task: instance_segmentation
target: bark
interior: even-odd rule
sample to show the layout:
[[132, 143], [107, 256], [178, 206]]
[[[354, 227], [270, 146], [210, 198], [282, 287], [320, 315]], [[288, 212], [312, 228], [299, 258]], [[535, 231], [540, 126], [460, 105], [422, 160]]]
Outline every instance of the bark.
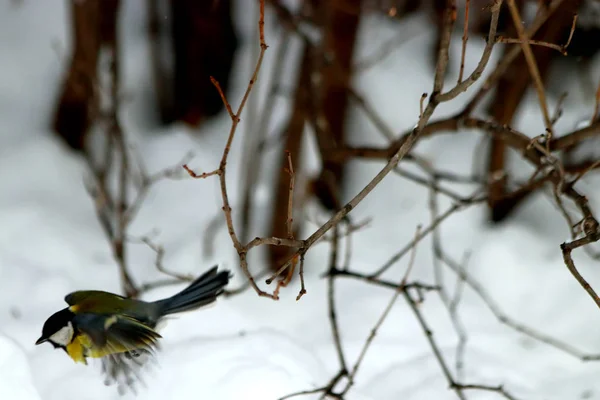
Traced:
[[351, 69], [360, 16], [361, 0], [333, 0], [322, 7], [327, 8], [323, 29], [325, 30], [324, 47], [326, 54], [331, 57], [331, 62], [325, 64], [321, 70], [322, 76], [321, 96], [322, 102], [318, 111], [325, 123], [323, 128], [315, 120], [314, 124], [317, 132], [317, 140], [322, 160], [322, 171], [314, 183], [314, 193], [325, 208], [334, 212], [341, 208], [340, 195], [340, 190], [343, 180], [343, 162], [336, 160], [329, 156], [334, 148], [340, 148], [344, 143], [346, 118], [349, 100], [347, 88], [351, 85]]
[[171, 0], [172, 22], [172, 36], [174, 55], [174, 98], [173, 111], [174, 117], [196, 127], [204, 118], [216, 115], [224, 108], [221, 98], [211, 82], [210, 76], [214, 77], [220, 84], [224, 91], [227, 92], [234, 54], [237, 47], [237, 39], [232, 23], [231, 0]]
[[164, 125], [170, 124], [175, 120], [173, 108], [174, 97], [173, 92], [173, 78], [172, 57], [169, 57], [170, 53], [170, 34], [165, 35], [166, 29], [164, 16], [167, 11], [167, 4], [166, 0], [148, 0], [148, 34], [150, 42], [150, 53], [152, 68], [152, 75], [158, 110], [157, 111], [160, 121]]
[[116, 23], [119, 5], [119, 0], [91, 0], [83, 1], [71, 0], [72, 33], [73, 41], [73, 53], [53, 122], [53, 128], [56, 133], [63, 138], [68, 145], [74, 149], [79, 150], [83, 149], [85, 136], [95, 115], [97, 104], [97, 98], [95, 86], [97, 81], [97, 67], [100, 50], [103, 42], [116, 40]]

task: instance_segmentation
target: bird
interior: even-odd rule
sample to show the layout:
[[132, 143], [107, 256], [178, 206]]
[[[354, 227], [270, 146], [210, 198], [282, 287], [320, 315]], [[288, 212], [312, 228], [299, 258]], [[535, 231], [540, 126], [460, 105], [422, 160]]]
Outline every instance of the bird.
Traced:
[[48, 342], [56, 349], [63, 349], [74, 362], [87, 364], [87, 358], [98, 358], [103, 360], [105, 372], [115, 381], [119, 375], [126, 375], [129, 384], [135, 363], [127, 362], [136, 359], [143, 354], [154, 354], [162, 337], [157, 331], [157, 326], [166, 316], [197, 309], [215, 302], [218, 296], [222, 294], [232, 275], [228, 270], [218, 271], [218, 267], [214, 266], [195, 280], [187, 287], [175, 295], [161, 300], [149, 302], [125, 297], [108, 292], [96, 290], [87, 290], [77, 291], [67, 294], [64, 299], [69, 306], [50, 316], [43, 325], [41, 337], [36, 341], [36, 345]]

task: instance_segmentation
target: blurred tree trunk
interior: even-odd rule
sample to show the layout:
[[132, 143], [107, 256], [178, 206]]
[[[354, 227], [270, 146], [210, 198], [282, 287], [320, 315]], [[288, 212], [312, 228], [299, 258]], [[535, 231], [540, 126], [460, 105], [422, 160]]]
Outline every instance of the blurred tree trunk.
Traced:
[[152, 75], [156, 99], [158, 117], [161, 124], [166, 125], [171, 123], [175, 120], [173, 106], [174, 101], [173, 88], [172, 52], [170, 46], [170, 42], [171, 36], [170, 27], [164, 17], [169, 11], [169, 5], [167, 0], [148, 0], [148, 33], [150, 44], [150, 53], [152, 68]]
[[234, 54], [237, 47], [237, 38], [233, 27], [230, 0], [171, 0], [172, 19], [171, 24], [174, 55], [174, 91], [173, 114], [174, 119], [183, 121], [196, 127], [204, 118], [215, 115], [224, 108], [222, 101], [210, 79], [211, 75], [217, 80], [224, 91], [228, 89]]
[[119, 0], [89, 0], [85, 1], [71, 0], [71, 7], [73, 53], [70, 65], [54, 117], [53, 128], [65, 141], [68, 145], [77, 150], [83, 149], [85, 135], [97, 111], [97, 97], [96, 93], [98, 60], [102, 44], [116, 41], [116, 23], [119, 7]]
[[[149, 0], [149, 27], [152, 40], [152, 54], [155, 76], [155, 81], [162, 123], [169, 123], [175, 120], [182, 120], [195, 126], [203, 119], [216, 114], [223, 109], [222, 100], [210, 80], [210, 75], [218, 80], [222, 88], [227, 91], [237, 40], [232, 21], [230, 0], [197, 1], [193, 0], [170, 0], [172, 18], [171, 27], [173, 50], [173, 77], [168, 76], [161, 61], [164, 59], [163, 48], [155, 43], [161, 27], [157, 0]], [[85, 135], [97, 113], [97, 69], [102, 45], [116, 40], [116, 27], [120, 0], [71, 0], [73, 53], [53, 121], [53, 129], [73, 148], [79, 150], [83, 148]]]
[[339, 197], [343, 179], [343, 161], [331, 159], [332, 149], [341, 148], [344, 144], [346, 116], [349, 102], [348, 89], [351, 83], [353, 55], [360, 20], [361, 0], [332, 0], [320, 5], [325, 15], [323, 27], [324, 31], [324, 55], [326, 60], [321, 68], [322, 82], [320, 89], [320, 104], [319, 115], [325, 123], [321, 125], [319, 117], [314, 123], [322, 162], [321, 173], [315, 181], [313, 189], [321, 204], [330, 211], [338, 211], [342, 205]]

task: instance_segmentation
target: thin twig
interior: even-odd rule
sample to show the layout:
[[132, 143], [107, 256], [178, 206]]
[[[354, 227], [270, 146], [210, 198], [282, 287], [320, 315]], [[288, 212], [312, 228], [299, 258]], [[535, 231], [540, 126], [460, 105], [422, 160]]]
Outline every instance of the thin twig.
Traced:
[[553, 135], [553, 128], [548, 110], [544, 87], [542, 79], [535, 58], [531, 49], [531, 46], [523, 25], [522, 19], [516, 4], [514, 0], [508, 0], [508, 5], [520, 42], [521, 47], [537, 92], [539, 104], [542, 112], [547, 133], [550, 139]]
[[267, 142], [270, 123], [273, 118], [275, 105], [278, 98], [277, 93], [280, 83], [281, 77], [285, 69], [287, 54], [290, 48], [290, 32], [286, 30], [281, 36], [274, 53], [276, 54], [270, 82], [267, 91], [268, 95], [260, 114], [259, 121], [255, 129], [252, 129], [249, 134], [245, 136], [246, 142], [243, 147], [247, 150], [245, 159], [242, 165], [243, 171], [241, 183], [244, 187], [242, 201], [240, 223], [240, 237], [242, 241], [247, 241], [250, 229], [251, 215], [253, 208], [253, 193], [260, 175], [263, 159], [264, 151], [269, 147]]
[[[566, 55], [566, 52], [563, 52], [563, 46], [557, 44], [539, 40], [529, 39], [525, 41], [532, 46], [537, 46], [550, 48], [556, 50], [560, 52], [564, 55]], [[519, 38], [507, 38], [499, 35], [496, 39], [498, 43], [515, 44], [522, 44], [523, 40]]]
[[[573, 19], [572, 24], [567, 42], [563, 45], [559, 45], [557, 44], [539, 40], [529, 39], [525, 40], [531, 45], [532, 45], [550, 48], [556, 50], [566, 57], [567, 53], [567, 49], [570, 44], [576, 27], [577, 19], [577, 14], [575, 14]], [[502, 43], [506, 43], [519, 44], [523, 43], [523, 39], [519, 38], [507, 38], [500, 35], [496, 37], [497, 42]]]
[[571, 273], [582, 287], [586, 291], [596, 304], [600, 308], [600, 297], [578, 271], [572, 259], [571, 253], [574, 249], [598, 240], [599, 235], [597, 223], [596, 221], [595, 231], [592, 235], [581, 238], [568, 243], [561, 244], [561, 248], [563, 255], [564, 262]]
[[[354, 383], [356, 376], [366, 354], [378, 331], [389, 314], [398, 297], [405, 289], [408, 277], [415, 263], [417, 245], [416, 243], [412, 250], [410, 259], [406, 270], [394, 294], [393, 295], [371, 331], [360, 352], [358, 357], [351, 371], [348, 376], [349, 380], [348, 383], [341, 393], [342, 397], [346, 393]], [[419, 235], [420, 228], [422, 227], [418, 226], [415, 233], [415, 237]]]
[[268, 47], [265, 41], [264, 28], [265, 0], [259, 0], [259, 19], [258, 23], [260, 52], [253, 72], [238, 108], [235, 114], [229, 102], [218, 81], [211, 77], [211, 81], [220, 95], [223, 102], [228, 111], [231, 121], [231, 126], [218, 169], [209, 173], [201, 174], [196, 174], [184, 165], [184, 167], [192, 177], [207, 177], [213, 175], [218, 175], [223, 205], [222, 209], [224, 214], [229, 235], [232, 241], [234, 247], [239, 257], [241, 269], [258, 295], [274, 299], [278, 299], [274, 294], [270, 294], [260, 289], [256, 283], [248, 268], [247, 257], [248, 246], [244, 246], [239, 239], [233, 224], [232, 209], [230, 203], [227, 187], [227, 181], [226, 176], [228, 159], [232, 144], [240, 121], [240, 117], [248, 100], [254, 86], [258, 78], [265, 52]]
[[449, 257], [440, 249], [439, 255], [447, 266], [463, 280], [480, 298], [499, 322], [535, 340], [555, 348], [584, 361], [600, 360], [600, 354], [588, 354], [581, 351], [573, 346], [569, 343], [561, 341], [516, 320], [501, 310], [500, 306], [489, 294], [483, 286], [470, 275], [456, 262]]
[[490, 8], [492, 13], [491, 18], [487, 41], [478, 64], [471, 74], [466, 79], [455, 86], [454, 88], [443, 94], [438, 95], [437, 100], [441, 102], [449, 101], [464, 92], [480, 78], [488, 63], [495, 43], [494, 39], [495, 39], [500, 12], [503, 0], [494, 0], [493, 4]]
[[460, 84], [462, 82], [464, 73], [465, 61], [466, 50], [468, 38], [469, 9], [470, 0], [466, 0], [465, 5], [465, 14], [464, 18], [465, 18], [463, 31], [461, 55], [461, 59], [458, 79], [457, 80], [457, 84]]
[[[467, 104], [461, 114], [464, 116], [469, 115], [481, 102], [487, 93], [493, 88], [495, 83], [504, 75], [515, 58], [522, 52], [522, 46], [515, 46], [506, 53], [498, 63], [496, 67], [487, 77], [478, 91]], [[526, 32], [526, 39], [529, 40], [544, 24], [550, 17], [566, 0], [554, 0], [548, 5], [543, 7], [543, 11], [538, 13], [534, 21]], [[488, 44], [490, 40], [495, 42], [495, 36], [488, 36]]]
[[410, 307], [419, 323], [437, 361], [451, 389], [453, 389], [461, 400], [466, 400], [466, 398], [461, 387], [457, 386], [450, 370], [445, 361], [437, 344], [433, 338], [433, 332], [425, 320], [416, 302], [412, 297], [409, 291], [404, 291], [403, 294], [406, 301]]
[[419, 110], [420, 110], [419, 114], [419, 118], [421, 118], [423, 117], [424, 109], [424, 102], [427, 98], [428, 94], [426, 92], [421, 95], [419, 103]]
[[400, 250], [391, 257], [378, 269], [371, 275], [374, 278], [379, 277], [413, 248], [417, 242], [421, 240], [434, 230], [439, 225], [445, 220], [453, 214], [466, 208], [468, 205], [483, 201], [483, 197], [472, 196], [469, 200], [460, 203], [456, 203], [450, 207], [426, 228], [420, 231], [418, 235]]
[[294, 196], [295, 176], [291, 155], [290, 151], [286, 151], [287, 158], [288, 162], [288, 166], [286, 170], [290, 177], [288, 199], [288, 205], [286, 225], [287, 229], [288, 239], [294, 239], [293, 224], [293, 200]]
[[[434, 256], [434, 271], [435, 283], [442, 288], [439, 292], [440, 299], [448, 311], [453, 327], [458, 337], [458, 344], [456, 350], [455, 366], [457, 379], [461, 380], [464, 368], [464, 355], [466, 348], [468, 338], [465, 327], [457, 311], [459, 289], [457, 283], [456, 294], [454, 298], [450, 297], [444, 287], [444, 276], [441, 264], [444, 260], [440, 257], [441, 251], [441, 236], [438, 228], [435, 228], [432, 233], [432, 248]], [[432, 222], [438, 218], [439, 211], [438, 200], [438, 194], [439, 188], [435, 179], [431, 184], [429, 204]], [[461, 277], [460, 282], [465, 282]], [[456, 298], [456, 302], [452, 301]]]
[[307, 293], [305, 286], [304, 275], [304, 255], [301, 255], [300, 258], [299, 274], [300, 280], [300, 286], [301, 284], [300, 290], [296, 298], [296, 301], [299, 301], [303, 295]]
[[566, 54], [566, 50], [570, 44], [572, 40], [574, 33], [577, 24], [578, 14], [573, 15], [573, 19], [571, 27], [567, 41], [563, 47], [563, 49], [565, 52]]
[[599, 81], [595, 94], [595, 103], [594, 108], [590, 122], [590, 125], [594, 124], [597, 121], [600, 110], [600, 83]]
[[[335, 302], [335, 292], [334, 275], [330, 274], [327, 280], [327, 285], [328, 289], [327, 293], [329, 316], [329, 318], [337, 356], [341, 371], [346, 375], [348, 370], [346, 361], [342, 346], [341, 337], [336, 313]], [[329, 269], [334, 271], [337, 267], [338, 247], [337, 233], [339, 228], [337, 226], [333, 228], [334, 239], [332, 245], [330, 254]]]
[[190, 275], [185, 275], [170, 271], [165, 268], [163, 263], [164, 257], [165, 252], [163, 246], [157, 244], [152, 241], [148, 236], [145, 236], [140, 239], [142, 243], [146, 244], [150, 249], [156, 253], [155, 264], [158, 271], [162, 273], [180, 281], [191, 281], [195, 278]]
[[516, 400], [518, 399], [506, 391], [502, 385], [497, 386], [493, 386], [477, 384], [457, 384], [453, 385], [463, 390], [477, 390], [491, 392], [495, 392], [503, 397], [508, 400]]
[[191, 177], [197, 179], [205, 179], [211, 176], [218, 175], [220, 174], [220, 170], [214, 170], [209, 172], [199, 173], [199, 174], [190, 169], [187, 164], [183, 164], [182, 167], [190, 176]]
[[[394, 290], [398, 290], [399, 284], [391, 281], [378, 278], [373, 278], [369, 275], [363, 274], [346, 269], [336, 269], [334, 270], [328, 271], [328, 274], [342, 277], [351, 278], [375, 285]], [[406, 289], [414, 288], [423, 291], [440, 291], [442, 286], [429, 284], [418, 282], [411, 282], [404, 285]]]
[[310, 395], [310, 394], [314, 394], [326, 391], [328, 386], [324, 386], [319, 388], [307, 390], [300, 391], [293, 393], [289, 394], [279, 398], [278, 400], [286, 400], [301, 396]]

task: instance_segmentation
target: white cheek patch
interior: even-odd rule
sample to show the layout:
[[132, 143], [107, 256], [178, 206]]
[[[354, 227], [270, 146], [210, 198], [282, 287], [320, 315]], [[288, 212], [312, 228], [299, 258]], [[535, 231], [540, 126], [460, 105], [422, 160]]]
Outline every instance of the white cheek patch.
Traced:
[[64, 346], [68, 345], [72, 341], [74, 330], [71, 322], [68, 322], [68, 324], [55, 333], [49, 337], [49, 340], [59, 345]]

